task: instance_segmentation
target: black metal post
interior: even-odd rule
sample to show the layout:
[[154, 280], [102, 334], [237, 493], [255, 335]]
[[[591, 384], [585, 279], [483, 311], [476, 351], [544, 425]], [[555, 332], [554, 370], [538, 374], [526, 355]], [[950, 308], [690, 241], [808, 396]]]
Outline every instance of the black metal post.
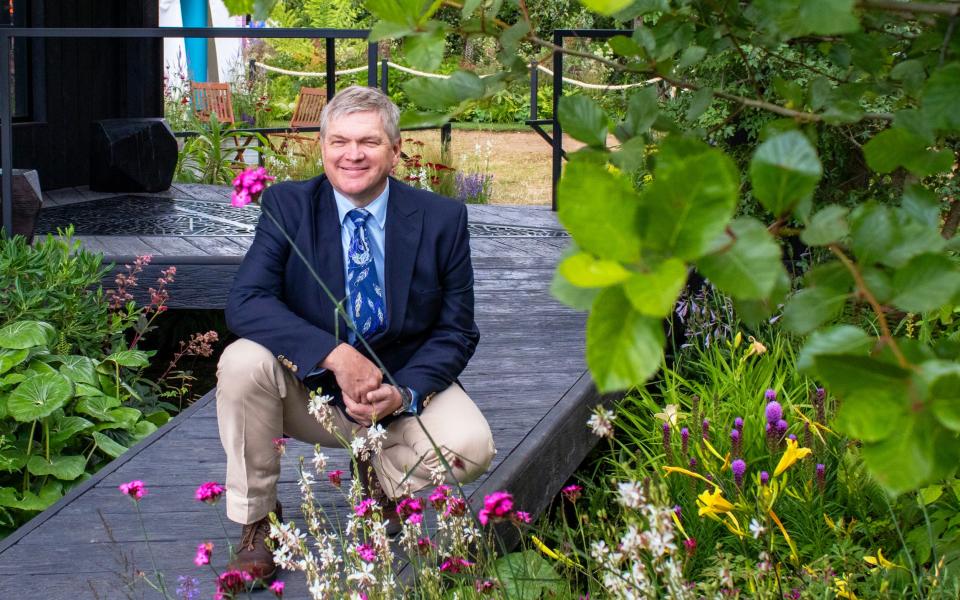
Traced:
[[252, 82], [256, 77], [256, 63], [255, 59], [250, 59], [248, 62], [248, 80]]
[[334, 97], [336, 90], [336, 78], [335, 39], [331, 38], [326, 38], [326, 83], [327, 97], [328, 101]]
[[389, 95], [389, 67], [387, 59], [382, 59], [380, 67], [381, 68], [380, 83], [380, 88], [385, 94]]
[[[552, 211], [558, 211], [558, 199], [557, 195], [558, 183], [561, 176], [563, 151], [562, 146], [562, 129], [560, 121], [558, 108], [562, 93], [563, 53], [556, 50], [553, 55], [553, 105], [552, 109], [553, 133], [552, 137], [553, 143], [552, 172]], [[564, 38], [559, 30], [554, 30], [553, 41], [555, 45], [562, 48], [564, 43]]]
[[538, 118], [538, 61], [531, 61], [531, 71], [530, 75], [531, 79], [530, 108], [530, 120], [537, 120]]
[[377, 74], [378, 52], [378, 43], [368, 43], [368, 61], [367, 84], [368, 87], [377, 87]]
[[452, 124], [448, 122], [441, 127], [441, 162], [445, 165], [449, 165], [449, 158], [452, 136]]
[[0, 155], [0, 168], [2, 168], [2, 184], [0, 184], [0, 194], [2, 194], [2, 220], [3, 236], [10, 239], [13, 235], [13, 208], [12, 185], [13, 180], [12, 163], [12, 113], [10, 103], [10, 51], [11, 37], [4, 31], [0, 31], [0, 76], [2, 80], [0, 84]]

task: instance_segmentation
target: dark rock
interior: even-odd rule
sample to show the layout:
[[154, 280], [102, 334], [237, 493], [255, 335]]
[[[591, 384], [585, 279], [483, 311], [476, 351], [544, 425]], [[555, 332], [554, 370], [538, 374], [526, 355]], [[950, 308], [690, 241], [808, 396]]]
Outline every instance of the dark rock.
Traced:
[[91, 174], [90, 189], [95, 191], [114, 192], [156, 192], [168, 189], [171, 184], [177, 160], [178, 150], [176, 139], [168, 124], [161, 118], [127, 118], [94, 121], [91, 148]]

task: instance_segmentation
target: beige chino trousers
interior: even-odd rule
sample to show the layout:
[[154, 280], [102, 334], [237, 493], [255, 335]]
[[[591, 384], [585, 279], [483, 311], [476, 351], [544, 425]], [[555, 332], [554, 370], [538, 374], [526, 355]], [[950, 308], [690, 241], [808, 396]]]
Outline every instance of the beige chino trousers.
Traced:
[[[250, 340], [240, 339], [226, 348], [218, 364], [217, 411], [220, 438], [227, 456], [226, 507], [228, 519], [243, 524], [253, 523], [275, 509], [276, 486], [280, 473], [280, 456], [272, 441], [284, 434], [299, 440], [328, 447], [343, 446], [335, 435], [325, 430], [307, 411], [308, 391], [297, 377], [282, 365], [268, 349]], [[442, 452], [456, 479], [462, 483], [474, 480], [487, 470], [495, 452], [492, 435], [485, 418], [467, 394], [455, 383], [432, 398], [419, 419]], [[386, 494], [396, 499], [407, 490], [414, 493], [432, 484], [431, 472], [442, 468], [442, 464], [417, 419], [405, 417], [390, 422], [381, 453], [371, 458], [371, 463]], [[364, 435], [366, 428], [349, 420], [340, 408], [334, 408], [334, 422], [339, 434], [349, 442], [357, 435]]]

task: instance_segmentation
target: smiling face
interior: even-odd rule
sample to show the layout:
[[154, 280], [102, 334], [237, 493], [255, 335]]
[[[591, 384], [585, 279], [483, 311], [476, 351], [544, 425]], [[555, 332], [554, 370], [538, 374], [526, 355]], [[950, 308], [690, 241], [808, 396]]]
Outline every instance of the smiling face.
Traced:
[[365, 111], [347, 114], [329, 122], [321, 144], [324, 171], [334, 188], [349, 199], [359, 208], [367, 205], [383, 192], [390, 170], [398, 164], [400, 153], [400, 140], [392, 144], [376, 111]]

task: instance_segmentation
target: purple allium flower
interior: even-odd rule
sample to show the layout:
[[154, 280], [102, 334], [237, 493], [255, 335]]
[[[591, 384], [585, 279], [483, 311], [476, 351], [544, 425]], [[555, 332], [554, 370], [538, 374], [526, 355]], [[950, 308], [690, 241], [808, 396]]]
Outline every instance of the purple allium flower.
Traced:
[[769, 402], [775, 401], [777, 397], [777, 393], [775, 390], [771, 389], [767, 389], [764, 394], [765, 399]]
[[689, 429], [684, 426], [681, 430], [682, 453], [685, 457], [688, 452], [689, 433]]
[[734, 421], [734, 426], [736, 430], [742, 431], [744, 422], [742, 418], [740, 417], [736, 417]]
[[709, 420], [705, 418], [702, 421], [702, 438], [708, 441], [709, 437]]
[[735, 482], [738, 488], [742, 486], [743, 480], [744, 475], [746, 471], [746, 464], [744, 460], [740, 459], [737, 459], [732, 462], [731, 467], [734, 477]]
[[822, 493], [825, 489], [825, 465], [818, 463], [816, 466], [816, 475], [817, 485]]
[[761, 485], [766, 486], [769, 482], [769, 473], [765, 471], [761, 471], [760, 475], [760, 479]]
[[768, 423], [775, 423], [783, 418], [783, 413], [782, 407], [779, 402], [774, 400], [767, 403], [765, 411], [766, 419]]

